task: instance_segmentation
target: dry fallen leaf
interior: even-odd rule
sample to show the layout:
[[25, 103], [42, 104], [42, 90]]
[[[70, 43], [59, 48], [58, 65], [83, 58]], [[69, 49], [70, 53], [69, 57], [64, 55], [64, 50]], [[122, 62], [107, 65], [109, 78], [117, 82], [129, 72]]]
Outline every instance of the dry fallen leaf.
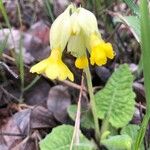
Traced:
[[[37, 134], [32, 137], [33, 133], [35, 133], [36, 130], [40, 129], [51, 128], [57, 125], [54, 118], [51, 112], [47, 109], [41, 106], [35, 106], [37, 107], [25, 109], [20, 111], [16, 113], [11, 117], [9, 118], [5, 124], [1, 126], [0, 131], [1, 135], [0, 136], [0, 149], [7, 150], [16, 147], [14, 150], [18, 149], [16, 148], [18, 147], [26, 147], [35, 148], [35, 144], [37, 139]], [[38, 137], [40, 137], [40, 134], [38, 134]], [[23, 149], [21, 148], [20, 148], [21, 150]], [[26, 149], [24, 148], [23, 148], [24, 150]], [[20, 146], [17, 145], [19, 144]]]
[[49, 94], [47, 101], [47, 104], [48, 110], [52, 112], [55, 118], [59, 121], [63, 123], [66, 122], [67, 116], [67, 109], [69, 105], [70, 107], [71, 101], [71, 97], [69, 93], [68, 94], [68, 90], [67, 87], [60, 85], [56, 86], [55, 86], [50, 89]]

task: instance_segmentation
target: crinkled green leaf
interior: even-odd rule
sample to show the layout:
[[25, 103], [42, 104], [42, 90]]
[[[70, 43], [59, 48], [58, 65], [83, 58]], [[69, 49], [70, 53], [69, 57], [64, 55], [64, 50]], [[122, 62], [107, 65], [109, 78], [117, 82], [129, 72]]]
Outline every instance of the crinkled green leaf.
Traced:
[[100, 119], [106, 119], [107, 117], [108, 122], [111, 123], [112, 126], [117, 128], [122, 127], [129, 123], [129, 122], [132, 118], [134, 113], [134, 108], [135, 102], [134, 97], [135, 99], [135, 95], [132, 89], [133, 77], [129, 68], [128, 65], [124, 64], [126, 65], [121, 65], [112, 75], [108, 81], [104, 89], [96, 93], [95, 98], [96, 104], [97, 114]]
[[[92, 114], [90, 110], [84, 109], [82, 107], [81, 114], [81, 118], [80, 123], [81, 121], [81, 126], [88, 129], [96, 127], [94, 125], [94, 122]], [[71, 119], [75, 121], [76, 114], [77, 112], [77, 105], [73, 105], [69, 106], [68, 110], [67, 110], [69, 115]]]
[[140, 128], [138, 125], [130, 125], [132, 124], [126, 126], [121, 130], [121, 134], [125, 134], [129, 135], [132, 139], [135, 139], [137, 135], [138, 131]]
[[[74, 127], [69, 125], [63, 125], [59, 126], [53, 129], [51, 133], [46, 136], [40, 143], [40, 149], [43, 150], [68, 150], [70, 149], [70, 145], [72, 138]], [[80, 150], [94, 150], [94, 144], [87, 139], [85, 137], [83, 134], [80, 134], [80, 141], [78, 145], [76, 144], [73, 145], [73, 150], [77, 149]]]
[[[130, 124], [128, 125], [123, 128], [122, 127], [121, 134], [125, 134], [130, 136], [131, 137], [133, 142], [132, 145], [132, 149], [136, 148], [134, 147], [135, 145], [135, 141], [139, 131], [140, 127], [137, 125]], [[144, 144], [142, 143], [141, 147], [140, 145], [140, 150], [144, 150]]]
[[101, 141], [101, 144], [107, 147], [108, 149], [109, 150], [131, 150], [132, 140], [130, 137], [130, 136], [124, 134], [122, 135], [113, 136], [107, 139]]

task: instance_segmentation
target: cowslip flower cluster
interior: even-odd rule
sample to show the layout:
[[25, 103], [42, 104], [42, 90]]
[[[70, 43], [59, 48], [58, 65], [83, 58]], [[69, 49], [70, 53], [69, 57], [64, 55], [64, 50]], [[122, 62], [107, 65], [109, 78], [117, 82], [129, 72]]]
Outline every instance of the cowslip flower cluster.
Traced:
[[98, 29], [97, 21], [96, 18], [93, 13], [81, 7], [77, 8], [73, 5], [72, 4], [68, 6], [68, 7], [62, 14], [58, 16], [54, 22], [51, 27], [50, 34], [50, 39], [51, 55], [47, 58], [35, 65], [31, 68], [30, 72], [35, 73], [42, 74], [40, 73], [45, 73], [46, 76], [51, 79], [55, 79], [64, 80], [68, 78], [73, 82], [74, 78], [73, 74], [65, 64], [63, 63], [62, 58], [62, 54], [66, 46], [67, 46], [67, 51], [71, 53], [76, 58], [75, 62], [75, 66], [80, 69], [85, 69], [88, 65], [88, 60], [86, 52], [86, 48], [87, 49], [90, 55], [90, 62], [93, 66], [95, 64], [99, 66], [103, 65], [107, 63], [107, 58], [112, 59], [114, 58], [114, 52], [111, 44], [106, 42], [102, 39]]

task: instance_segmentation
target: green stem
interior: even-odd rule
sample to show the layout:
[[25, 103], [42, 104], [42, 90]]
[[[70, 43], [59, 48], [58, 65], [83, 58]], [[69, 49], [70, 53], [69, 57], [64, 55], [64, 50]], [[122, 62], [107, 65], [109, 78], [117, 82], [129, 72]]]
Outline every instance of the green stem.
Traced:
[[99, 124], [97, 115], [96, 110], [96, 106], [93, 92], [93, 88], [92, 84], [91, 75], [89, 68], [89, 65], [88, 67], [84, 69], [85, 74], [86, 72], [87, 84], [90, 98], [90, 102], [93, 115], [95, 127], [96, 137], [97, 141], [99, 141], [100, 137], [100, 135]]
[[104, 132], [105, 134], [105, 131], [107, 131], [109, 127], [109, 120], [108, 122], [109, 118], [110, 117], [107, 117], [103, 120], [100, 134], [100, 139], [101, 137], [100, 141], [102, 138]]

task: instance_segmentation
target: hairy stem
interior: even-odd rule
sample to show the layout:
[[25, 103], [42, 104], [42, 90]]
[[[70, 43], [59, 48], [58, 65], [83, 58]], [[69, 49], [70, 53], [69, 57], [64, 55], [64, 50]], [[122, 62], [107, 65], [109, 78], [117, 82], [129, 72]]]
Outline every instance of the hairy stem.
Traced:
[[93, 92], [93, 88], [92, 83], [91, 74], [89, 69], [89, 65], [88, 67], [84, 69], [85, 74], [86, 72], [87, 84], [90, 98], [90, 102], [93, 115], [95, 127], [96, 137], [96, 138], [99, 142], [100, 136], [99, 124], [97, 115], [96, 110], [96, 106]]
[[109, 117], [107, 117], [103, 120], [100, 134], [100, 141], [101, 141], [103, 137], [103, 133], [104, 133], [108, 130], [109, 126], [109, 120], [108, 122]]

